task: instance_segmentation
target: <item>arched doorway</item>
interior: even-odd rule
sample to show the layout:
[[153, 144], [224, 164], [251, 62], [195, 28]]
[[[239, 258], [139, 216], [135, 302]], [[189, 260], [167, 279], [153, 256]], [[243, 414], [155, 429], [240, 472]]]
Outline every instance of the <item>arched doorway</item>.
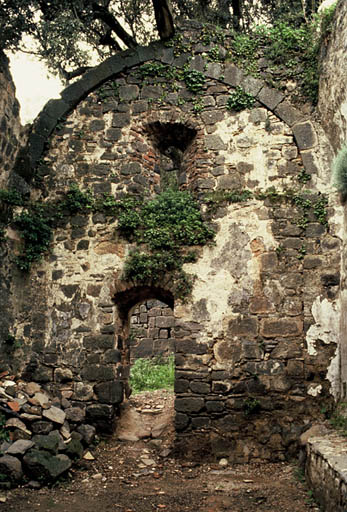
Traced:
[[122, 355], [125, 395], [125, 400], [121, 407], [120, 416], [116, 432], [118, 439], [125, 441], [133, 441], [144, 439], [159, 448], [167, 450], [168, 446], [172, 444], [174, 431], [174, 386], [175, 364], [174, 360], [175, 346], [174, 331], [175, 327], [174, 302], [172, 294], [168, 291], [160, 288], [150, 287], [137, 287], [115, 294], [115, 301], [119, 315], [119, 329], [118, 342]]

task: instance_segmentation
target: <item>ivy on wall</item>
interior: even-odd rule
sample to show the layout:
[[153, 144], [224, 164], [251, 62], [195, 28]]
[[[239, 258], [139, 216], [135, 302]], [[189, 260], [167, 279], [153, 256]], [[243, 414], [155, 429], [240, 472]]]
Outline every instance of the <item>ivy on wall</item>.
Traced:
[[[0, 191], [2, 210], [8, 213], [2, 219], [2, 227], [11, 222], [19, 232], [23, 241], [20, 253], [16, 258], [16, 263], [22, 271], [29, 271], [33, 263], [38, 262], [49, 249], [53, 236], [54, 229], [65, 226], [71, 216], [77, 214], [88, 214], [92, 212], [101, 212], [118, 220], [117, 230], [120, 236], [136, 246], [130, 253], [125, 263], [124, 278], [138, 283], [153, 282], [160, 282], [169, 275], [176, 298], [184, 299], [191, 291], [194, 279], [183, 270], [183, 264], [196, 260], [196, 252], [187, 248], [212, 242], [214, 235], [213, 230], [205, 225], [197, 202], [189, 193], [169, 189], [149, 201], [145, 202], [133, 196], [127, 196], [119, 200], [109, 195], [95, 198], [89, 191], [83, 193], [74, 183], [62, 200], [54, 202], [29, 202], [14, 191]], [[22, 207], [21, 213], [13, 215], [13, 207]]]

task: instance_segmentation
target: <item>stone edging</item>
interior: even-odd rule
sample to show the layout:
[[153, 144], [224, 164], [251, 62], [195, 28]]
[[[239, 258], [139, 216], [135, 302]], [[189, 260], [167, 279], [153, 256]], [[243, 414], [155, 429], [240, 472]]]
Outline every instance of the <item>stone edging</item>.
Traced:
[[312, 437], [307, 441], [306, 475], [309, 485], [316, 499], [323, 507], [325, 512], [346, 512], [347, 508], [347, 445], [346, 438], [341, 437], [338, 433], [333, 432], [321, 437]]
[[[161, 43], [156, 42], [146, 47], [138, 47], [134, 50], [127, 50], [119, 54], [112, 56], [88, 72], [79, 80], [66, 87], [61, 94], [61, 99], [55, 99], [49, 100], [34, 122], [28, 138], [27, 146], [20, 151], [13, 170], [29, 183], [33, 176], [37, 165], [41, 158], [46, 146], [47, 141], [60, 120], [73, 111], [77, 104], [108, 80], [125, 71], [150, 60], [154, 60], [177, 67], [182, 66], [182, 56], [176, 57], [172, 48], [167, 48]], [[276, 89], [268, 87], [265, 81], [247, 75], [239, 68], [231, 63], [224, 64], [211, 61], [204, 72], [206, 77], [220, 81], [234, 88], [240, 86], [248, 93], [253, 95], [259, 103], [272, 112], [280, 119], [292, 128], [295, 140], [303, 158], [304, 166], [310, 174], [316, 170], [310, 150], [316, 146], [318, 142], [317, 134], [309, 118], [303, 114], [286, 100], [286, 96]], [[199, 68], [199, 60], [193, 58], [191, 65], [192, 70]]]

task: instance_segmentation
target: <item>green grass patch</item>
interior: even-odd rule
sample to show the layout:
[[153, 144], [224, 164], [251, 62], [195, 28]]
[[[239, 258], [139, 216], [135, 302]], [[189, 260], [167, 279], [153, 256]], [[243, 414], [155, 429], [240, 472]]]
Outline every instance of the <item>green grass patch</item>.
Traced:
[[173, 390], [174, 386], [174, 376], [175, 372], [174, 361], [174, 356], [172, 355], [165, 359], [161, 358], [147, 359], [140, 358], [136, 360], [131, 369], [130, 374], [130, 384], [134, 394], [138, 393], [142, 391], [152, 391], [162, 389]]

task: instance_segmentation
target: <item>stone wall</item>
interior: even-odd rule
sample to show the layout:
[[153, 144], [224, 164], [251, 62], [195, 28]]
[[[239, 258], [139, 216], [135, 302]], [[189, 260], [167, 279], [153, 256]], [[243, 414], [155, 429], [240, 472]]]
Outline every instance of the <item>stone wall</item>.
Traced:
[[159, 301], [152, 300], [144, 303], [135, 308], [130, 319], [130, 358], [132, 363], [139, 358], [146, 358], [161, 357], [165, 358], [174, 352], [175, 339], [172, 336], [171, 330], [174, 326], [174, 314], [171, 308]]
[[7, 183], [8, 176], [21, 143], [23, 135], [21, 132], [22, 129], [20, 121], [19, 112], [20, 107], [15, 95], [15, 87], [9, 71], [9, 63], [7, 57], [0, 51], [0, 187], [4, 187]]
[[340, 0], [336, 6], [334, 22], [331, 32], [322, 47], [319, 95], [319, 108], [322, 124], [336, 153], [346, 142], [347, 124], [347, 86], [345, 78], [346, 49], [347, 27], [347, 6], [344, 0]]
[[[328, 209], [323, 205], [329, 189], [329, 144], [321, 128], [291, 104], [285, 95], [260, 80], [247, 76], [231, 62], [210, 60], [211, 51], [218, 45], [220, 55], [227, 55], [219, 40], [201, 41], [199, 29], [195, 32], [185, 29], [176, 49], [156, 45], [111, 58], [63, 91], [62, 100], [50, 102], [33, 126], [26, 151], [19, 156], [13, 175], [32, 177], [38, 172], [41, 180], [32, 182], [32, 197], [58, 202], [73, 182], [103, 199], [105, 192], [120, 199], [126, 193], [149, 198], [161, 190], [169, 172], [180, 190], [189, 190], [198, 198], [204, 217], [216, 231], [215, 244], [198, 248], [198, 261], [184, 265], [186, 271], [196, 276], [191, 296], [185, 303], [177, 299], [169, 273], [161, 282], [133, 282], [122, 279], [125, 259], [134, 245], [124, 240], [117, 231], [117, 219], [104, 213], [87, 211], [66, 217], [54, 234], [50, 253], [25, 276], [17, 272], [13, 285], [15, 319], [10, 333], [23, 344], [13, 348], [7, 364], [16, 364], [24, 379], [38, 381], [55, 396], [67, 393], [73, 403], [83, 406], [87, 421], [101, 429], [109, 430], [124, 393], [128, 393], [130, 317], [135, 306], [147, 300], [159, 300], [174, 310], [170, 335], [174, 341], [176, 364], [176, 416], [177, 446], [185, 453], [228, 455], [233, 461], [281, 460], [294, 451], [298, 436], [321, 414], [322, 404], [329, 409], [339, 393], [338, 294], [340, 275], [341, 215], [336, 196], [330, 195]], [[248, 188], [253, 198], [208, 207], [205, 193]], [[228, 109], [228, 98], [240, 87], [254, 96], [254, 107], [240, 112]], [[192, 92], [183, 76], [205, 77], [199, 94]], [[169, 82], [161, 76], [167, 68], [194, 72], [189, 75], [178, 74]], [[306, 172], [312, 176], [308, 186], [299, 178]], [[183, 43], [189, 46], [189, 52], [181, 48]]]
[[[347, 29], [347, 4], [342, 0], [336, 6], [333, 26], [330, 34], [322, 48], [319, 102], [318, 106], [322, 124], [333, 147], [335, 155], [347, 141], [347, 88], [344, 69], [345, 71], [347, 63], [346, 51]], [[345, 399], [347, 395], [347, 332], [346, 315], [341, 315], [340, 335], [341, 369], [341, 398]], [[341, 311], [345, 311], [347, 307], [347, 291], [344, 284], [346, 280], [346, 256], [347, 252], [346, 245], [346, 213], [344, 213], [344, 221], [342, 254], [341, 281], [342, 285], [340, 293]]]
[[310, 487], [313, 490], [315, 498], [325, 512], [345, 512], [347, 508], [347, 475], [346, 468], [347, 454], [346, 441], [343, 437], [336, 433], [330, 432], [328, 435], [311, 437], [307, 444], [306, 477]]
[[[0, 50], [0, 189], [5, 189], [8, 185], [9, 175], [20, 147], [26, 141], [22, 129], [19, 114], [19, 104], [15, 96], [15, 87], [9, 69], [9, 62], [4, 53]], [[12, 323], [13, 308], [11, 302], [11, 262], [9, 256], [11, 243], [9, 239], [7, 244], [1, 243], [1, 241], [6, 235], [2, 226], [2, 222], [6, 217], [6, 207], [4, 210], [0, 205], [0, 310], [1, 314], [0, 331], [0, 346], [3, 346], [4, 340], [7, 340], [9, 330]], [[13, 231], [13, 236], [17, 237]]]

